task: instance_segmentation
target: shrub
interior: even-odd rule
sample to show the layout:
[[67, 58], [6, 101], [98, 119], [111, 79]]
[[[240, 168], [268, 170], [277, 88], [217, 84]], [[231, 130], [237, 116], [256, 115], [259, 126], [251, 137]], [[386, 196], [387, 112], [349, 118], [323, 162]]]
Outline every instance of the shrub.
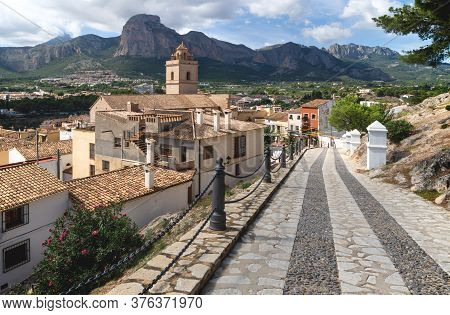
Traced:
[[412, 134], [414, 128], [413, 127], [408, 121], [401, 119], [400, 120], [396, 120], [388, 121], [386, 124], [386, 128], [388, 129], [388, 133], [387, 135], [389, 140], [395, 143], [398, 143], [404, 139]]
[[446, 105], [445, 109], [448, 111], [450, 111], [450, 104], [448, 105]]
[[126, 254], [142, 245], [143, 241], [139, 234], [136, 226], [127, 216], [120, 213], [121, 205], [114, 205], [103, 208], [98, 208], [94, 211], [79, 209], [70, 210], [57, 220], [53, 229], [50, 229], [50, 236], [42, 245], [45, 249], [43, 260], [33, 269], [33, 278], [35, 282], [35, 294], [57, 294], [69, 288], [74, 284], [78, 284], [116, 262]]

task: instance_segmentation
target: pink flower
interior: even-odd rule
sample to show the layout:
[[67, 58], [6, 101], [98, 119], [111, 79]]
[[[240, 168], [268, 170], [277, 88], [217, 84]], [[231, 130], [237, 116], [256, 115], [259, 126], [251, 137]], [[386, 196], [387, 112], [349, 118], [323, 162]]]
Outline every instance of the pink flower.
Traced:
[[51, 238], [53, 237], [49, 237], [48, 240], [48, 245], [50, 245], [51, 244], [53, 239]]
[[66, 236], [67, 236], [68, 232], [65, 230], [62, 232], [61, 233], [59, 239], [59, 241], [63, 241]]
[[88, 254], [88, 250], [87, 249], [83, 249], [82, 251], [81, 249], [81, 254], [84, 256]]
[[92, 231], [91, 235], [95, 237], [98, 236], [99, 233], [98, 230], [93, 230], [95, 231]]

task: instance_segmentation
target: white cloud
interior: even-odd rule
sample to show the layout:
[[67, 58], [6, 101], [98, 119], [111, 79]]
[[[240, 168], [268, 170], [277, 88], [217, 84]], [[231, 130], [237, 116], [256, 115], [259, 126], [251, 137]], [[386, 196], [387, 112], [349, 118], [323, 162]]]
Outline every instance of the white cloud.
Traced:
[[260, 17], [275, 18], [286, 15], [292, 18], [297, 18], [301, 17], [305, 15], [307, 11], [305, 8], [303, 0], [249, 0], [247, 4], [250, 13]]
[[315, 40], [320, 43], [335, 42], [340, 39], [350, 38], [352, 35], [351, 29], [343, 27], [340, 23], [332, 23], [330, 24], [326, 24], [322, 25], [303, 29], [303, 34], [308, 37], [312, 37]]
[[401, 5], [398, 1], [392, 0], [349, 0], [345, 6], [340, 16], [340, 17], [346, 19], [351, 18], [355, 19], [353, 27], [356, 28], [368, 28], [376, 26], [372, 18], [377, 17], [382, 15], [388, 13], [389, 7], [396, 7]]

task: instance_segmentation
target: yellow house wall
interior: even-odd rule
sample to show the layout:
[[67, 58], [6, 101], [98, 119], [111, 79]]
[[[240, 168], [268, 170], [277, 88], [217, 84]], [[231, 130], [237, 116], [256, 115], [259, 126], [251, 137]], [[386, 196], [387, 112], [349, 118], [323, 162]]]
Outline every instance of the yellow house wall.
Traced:
[[72, 143], [73, 147], [72, 154], [73, 179], [87, 177], [89, 176], [89, 165], [95, 165], [95, 160], [89, 158], [89, 143], [95, 143], [95, 131], [91, 131], [80, 129], [75, 129], [72, 133]]

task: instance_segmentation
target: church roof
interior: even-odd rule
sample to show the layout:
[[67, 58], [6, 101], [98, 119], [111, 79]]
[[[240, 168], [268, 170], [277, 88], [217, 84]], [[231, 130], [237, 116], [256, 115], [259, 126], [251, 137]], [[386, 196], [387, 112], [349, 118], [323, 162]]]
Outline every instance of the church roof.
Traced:
[[125, 110], [127, 106], [127, 102], [138, 104], [140, 110], [145, 112], [151, 110], [157, 109], [170, 110], [182, 110], [200, 108], [207, 109], [205, 108], [214, 109], [225, 109], [229, 108], [229, 94], [213, 94], [209, 95], [201, 94], [182, 94], [178, 95], [158, 94], [152, 94], [150, 95], [108, 95], [102, 96], [96, 101], [102, 100], [106, 102], [112, 110]]

